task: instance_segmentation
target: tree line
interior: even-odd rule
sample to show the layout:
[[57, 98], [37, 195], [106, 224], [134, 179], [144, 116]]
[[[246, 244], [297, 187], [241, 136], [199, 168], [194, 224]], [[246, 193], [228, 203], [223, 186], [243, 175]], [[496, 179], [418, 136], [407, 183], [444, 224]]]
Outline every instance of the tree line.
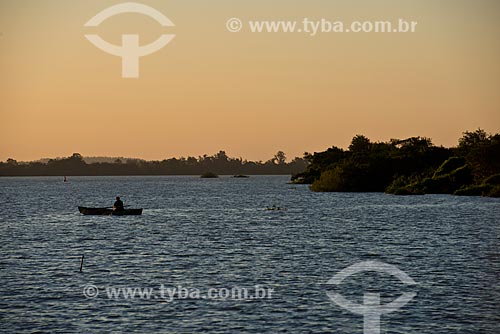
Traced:
[[423, 194], [442, 194], [500, 196], [500, 134], [488, 134], [482, 129], [464, 132], [456, 147], [448, 148], [433, 145], [432, 139], [423, 137], [414, 137], [402, 140], [394, 139], [387, 142], [373, 142], [363, 135], [354, 136], [347, 151], [334, 146], [323, 152], [311, 154], [306, 153], [304, 158], [309, 162], [306, 171], [293, 176], [292, 180], [296, 183], [310, 184], [311, 190], [322, 192], [383, 192], [402, 195]]
[[208, 172], [224, 175], [248, 174], [252, 175], [287, 175], [299, 173], [305, 170], [308, 162], [302, 158], [295, 158], [288, 163], [285, 152], [278, 151], [272, 158], [264, 162], [260, 161], [250, 161], [227, 156], [226, 151], [221, 151], [211, 156], [172, 158], [159, 161], [149, 161], [138, 159], [117, 159], [112, 162], [101, 162], [87, 163], [81, 154], [75, 153], [70, 157], [30, 162], [18, 162], [12, 158], [0, 163], [0, 176], [96, 176], [129, 175], [198, 175]]

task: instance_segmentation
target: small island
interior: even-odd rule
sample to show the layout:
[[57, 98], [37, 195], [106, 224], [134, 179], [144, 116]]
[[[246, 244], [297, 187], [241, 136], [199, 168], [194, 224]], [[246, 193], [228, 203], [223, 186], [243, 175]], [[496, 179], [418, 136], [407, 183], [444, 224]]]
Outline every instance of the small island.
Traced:
[[220, 177], [216, 174], [212, 172], [207, 172], [203, 173], [200, 177], [201, 178], [216, 178]]
[[326, 151], [312, 154], [306, 153], [305, 158], [309, 163], [305, 172], [292, 176], [292, 182], [302, 184], [310, 184], [310, 189], [319, 192], [383, 192], [398, 195], [445, 194], [476, 196], [500, 197], [500, 134], [488, 134], [483, 130], [479, 129], [471, 132], [464, 132], [456, 147], [448, 148], [433, 145], [431, 139], [423, 137], [414, 137], [402, 140], [392, 139], [388, 142], [371, 142], [367, 137], [360, 135], [355, 136], [347, 150], [336, 147], [330, 148]]

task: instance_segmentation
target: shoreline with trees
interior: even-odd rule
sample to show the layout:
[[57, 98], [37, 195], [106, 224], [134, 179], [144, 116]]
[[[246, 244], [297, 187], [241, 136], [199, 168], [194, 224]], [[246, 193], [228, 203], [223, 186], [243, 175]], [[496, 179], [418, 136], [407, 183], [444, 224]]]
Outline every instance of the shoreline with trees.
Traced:
[[295, 158], [288, 163], [285, 153], [281, 151], [277, 152], [274, 157], [264, 162], [260, 161], [251, 161], [229, 157], [223, 150], [211, 156], [205, 155], [200, 157], [172, 158], [159, 161], [149, 161], [138, 159], [116, 159], [112, 161], [108, 158], [85, 158], [78, 152], [67, 158], [45, 159], [41, 161], [25, 162], [18, 162], [13, 159], [9, 159], [5, 162], [0, 162], [0, 177], [13, 176], [110, 176], [169, 175], [201, 175], [207, 172], [211, 172], [220, 175], [292, 175], [305, 171], [308, 162], [302, 158]]
[[371, 142], [366, 136], [355, 135], [347, 151], [334, 146], [323, 152], [308, 154], [304, 157], [309, 163], [305, 172], [294, 175], [292, 181], [298, 184], [310, 184], [310, 190], [318, 192], [382, 192], [399, 195], [446, 194], [478, 196], [500, 197], [500, 134], [488, 134], [482, 129], [471, 132], [464, 132], [456, 147], [448, 148], [433, 145], [431, 139], [422, 137], [414, 137], [402, 140], [392, 139], [387, 142]]
[[198, 157], [172, 158], [159, 161], [149, 161], [138, 159], [86, 158], [75, 152], [71, 157], [29, 162], [18, 162], [12, 159], [0, 163], [0, 177], [13, 176], [113, 176], [168, 175], [212, 175], [292, 175], [291, 182], [297, 184], [308, 184], [311, 190], [317, 192], [382, 192], [397, 195], [448, 194], [474, 196], [500, 197], [500, 134], [489, 134], [479, 129], [471, 132], [465, 131], [455, 147], [435, 146], [430, 138], [420, 137], [413, 137], [405, 139], [392, 139], [387, 142], [373, 142], [363, 135], [355, 135], [347, 150], [334, 146], [323, 152], [305, 153], [303, 158], [295, 158], [288, 163], [285, 153], [279, 150], [268, 162], [252, 161], [229, 157], [223, 150], [211, 156], [206, 155]]

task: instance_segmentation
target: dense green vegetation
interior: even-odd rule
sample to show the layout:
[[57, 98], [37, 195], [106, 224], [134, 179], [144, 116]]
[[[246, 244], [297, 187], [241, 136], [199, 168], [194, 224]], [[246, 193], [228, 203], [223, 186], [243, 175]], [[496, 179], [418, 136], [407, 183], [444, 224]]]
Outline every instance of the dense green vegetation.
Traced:
[[312, 191], [329, 192], [384, 192], [401, 195], [422, 194], [442, 194], [500, 196], [500, 134], [491, 135], [479, 129], [473, 132], [465, 132], [459, 140], [457, 147], [447, 148], [434, 146], [429, 138], [414, 137], [403, 140], [392, 139], [388, 142], [372, 142], [366, 137], [359, 135], [355, 136], [347, 150], [333, 147], [324, 152], [310, 154], [306, 153], [305, 158], [310, 163], [305, 172], [296, 175], [291, 179], [296, 183], [311, 184]]
[[12, 159], [0, 163], [0, 176], [62, 176], [87, 175], [91, 176], [108, 175], [198, 175], [210, 171], [219, 175], [252, 174], [257, 175], [261, 174], [265, 175], [277, 174], [288, 175], [304, 171], [307, 165], [307, 161], [301, 158], [295, 158], [290, 162], [286, 162], [286, 155], [281, 150], [272, 158], [265, 162], [259, 161], [255, 162], [241, 159], [228, 157], [224, 151], [220, 152], [212, 156], [205, 155], [201, 157], [173, 158], [160, 161], [148, 161], [136, 159], [117, 159], [112, 162], [101, 162], [87, 163], [81, 154], [76, 153], [67, 158], [57, 159], [51, 159], [44, 162], [18, 162]]

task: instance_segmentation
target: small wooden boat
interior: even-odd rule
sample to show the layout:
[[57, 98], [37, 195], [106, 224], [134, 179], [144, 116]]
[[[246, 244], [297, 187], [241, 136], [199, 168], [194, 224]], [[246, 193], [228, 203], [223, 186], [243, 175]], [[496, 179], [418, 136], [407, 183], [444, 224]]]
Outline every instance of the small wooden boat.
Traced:
[[133, 215], [141, 215], [143, 210], [142, 208], [138, 209], [126, 209], [118, 211], [116, 211], [110, 208], [92, 208], [82, 207], [78, 207], [80, 213], [84, 215], [112, 215], [116, 216]]

